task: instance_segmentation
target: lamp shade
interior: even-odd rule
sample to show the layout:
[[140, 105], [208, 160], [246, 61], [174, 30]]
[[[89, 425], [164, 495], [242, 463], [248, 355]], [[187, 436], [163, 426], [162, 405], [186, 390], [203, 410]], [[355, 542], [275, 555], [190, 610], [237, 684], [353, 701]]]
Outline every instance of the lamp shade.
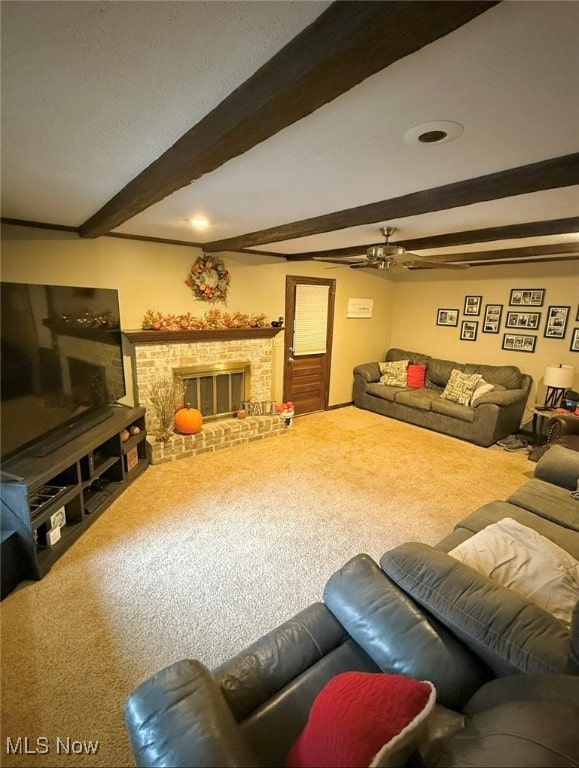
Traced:
[[557, 365], [553, 364], [546, 367], [543, 380], [546, 387], [551, 387], [559, 389], [566, 389], [571, 388], [574, 382], [575, 372], [574, 366], [568, 365]]

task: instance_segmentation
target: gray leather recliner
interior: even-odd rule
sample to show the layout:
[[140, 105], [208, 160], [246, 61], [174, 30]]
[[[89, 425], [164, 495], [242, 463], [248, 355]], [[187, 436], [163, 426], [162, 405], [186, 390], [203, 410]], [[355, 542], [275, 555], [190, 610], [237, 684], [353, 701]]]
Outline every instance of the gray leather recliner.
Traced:
[[[324, 602], [312, 605], [212, 672], [196, 661], [182, 660], [164, 669], [137, 688], [126, 702], [126, 721], [138, 766], [280, 766], [306, 723], [312, 703], [323, 686], [337, 673], [352, 670], [398, 673], [432, 681], [437, 690], [437, 703], [465, 716], [464, 723], [439, 736], [436, 745], [426, 745], [414, 765], [441, 766], [579, 766], [579, 669], [578, 614], [573, 625], [572, 642], [557, 648], [549, 659], [540, 661], [538, 669], [547, 663], [550, 674], [519, 674], [519, 653], [510, 659], [513, 674], [497, 678], [492, 655], [484, 660], [439, 621], [416, 604], [366, 555], [358, 555], [332, 576], [324, 591]], [[503, 649], [497, 649], [496, 665], [504, 670]]]

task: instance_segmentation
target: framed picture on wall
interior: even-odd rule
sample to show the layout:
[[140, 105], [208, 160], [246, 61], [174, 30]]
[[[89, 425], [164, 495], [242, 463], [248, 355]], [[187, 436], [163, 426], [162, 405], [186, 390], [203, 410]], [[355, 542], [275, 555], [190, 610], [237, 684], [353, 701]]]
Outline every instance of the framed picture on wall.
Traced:
[[487, 333], [494, 333], [498, 335], [502, 316], [503, 308], [503, 304], [487, 304], [485, 307], [484, 318], [482, 332]]
[[573, 329], [571, 338], [570, 351], [575, 352], [579, 352], [579, 327]]
[[477, 336], [478, 328], [478, 321], [463, 320], [461, 326], [460, 339], [468, 341], [475, 341]]
[[437, 311], [437, 325], [442, 326], [458, 326], [458, 321], [459, 309], [453, 309], [439, 308]]
[[533, 353], [535, 351], [536, 337], [535, 335], [505, 333], [503, 336], [502, 349], [506, 350]]
[[468, 295], [465, 297], [464, 310], [464, 314], [471, 316], [478, 316], [480, 315], [482, 300], [482, 296]]
[[509, 311], [507, 314], [506, 323], [506, 328], [524, 328], [530, 330], [538, 330], [542, 313], [535, 312]]
[[570, 306], [550, 306], [548, 309], [544, 332], [544, 336], [548, 338], [557, 338], [561, 339], [565, 337], [566, 329], [570, 310]]
[[545, 289], [512, 289], [510, 295], [510, 306], [543, 306]]

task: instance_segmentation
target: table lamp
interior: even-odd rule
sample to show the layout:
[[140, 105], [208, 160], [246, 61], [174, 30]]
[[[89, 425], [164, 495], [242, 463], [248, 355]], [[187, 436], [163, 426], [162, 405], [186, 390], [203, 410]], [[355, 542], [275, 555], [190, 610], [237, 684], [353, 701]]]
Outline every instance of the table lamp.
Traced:
[[552, 408], [556, 408], [560, 407], [564, 393], [567, 389], [571, 388], [574, 382], [575, 373], [575, 369], [572, 365], [553, 364], [546, 367], [544, 375], [544, 385], [546, 386], [545, 407]]

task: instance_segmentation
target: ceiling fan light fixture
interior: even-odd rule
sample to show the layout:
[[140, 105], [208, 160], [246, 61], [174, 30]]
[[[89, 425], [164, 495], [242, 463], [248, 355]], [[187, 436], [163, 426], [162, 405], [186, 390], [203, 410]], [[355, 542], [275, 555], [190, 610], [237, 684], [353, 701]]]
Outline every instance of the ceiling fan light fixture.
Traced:
[[432, 145], [437, 144], [448, 143], [457, 139], [463, 134], [464, 128], [461, 124], [454, 121], [434, 121], [415, 126], [407, 131], [404, 136], [405, 143], [410, 144]]

